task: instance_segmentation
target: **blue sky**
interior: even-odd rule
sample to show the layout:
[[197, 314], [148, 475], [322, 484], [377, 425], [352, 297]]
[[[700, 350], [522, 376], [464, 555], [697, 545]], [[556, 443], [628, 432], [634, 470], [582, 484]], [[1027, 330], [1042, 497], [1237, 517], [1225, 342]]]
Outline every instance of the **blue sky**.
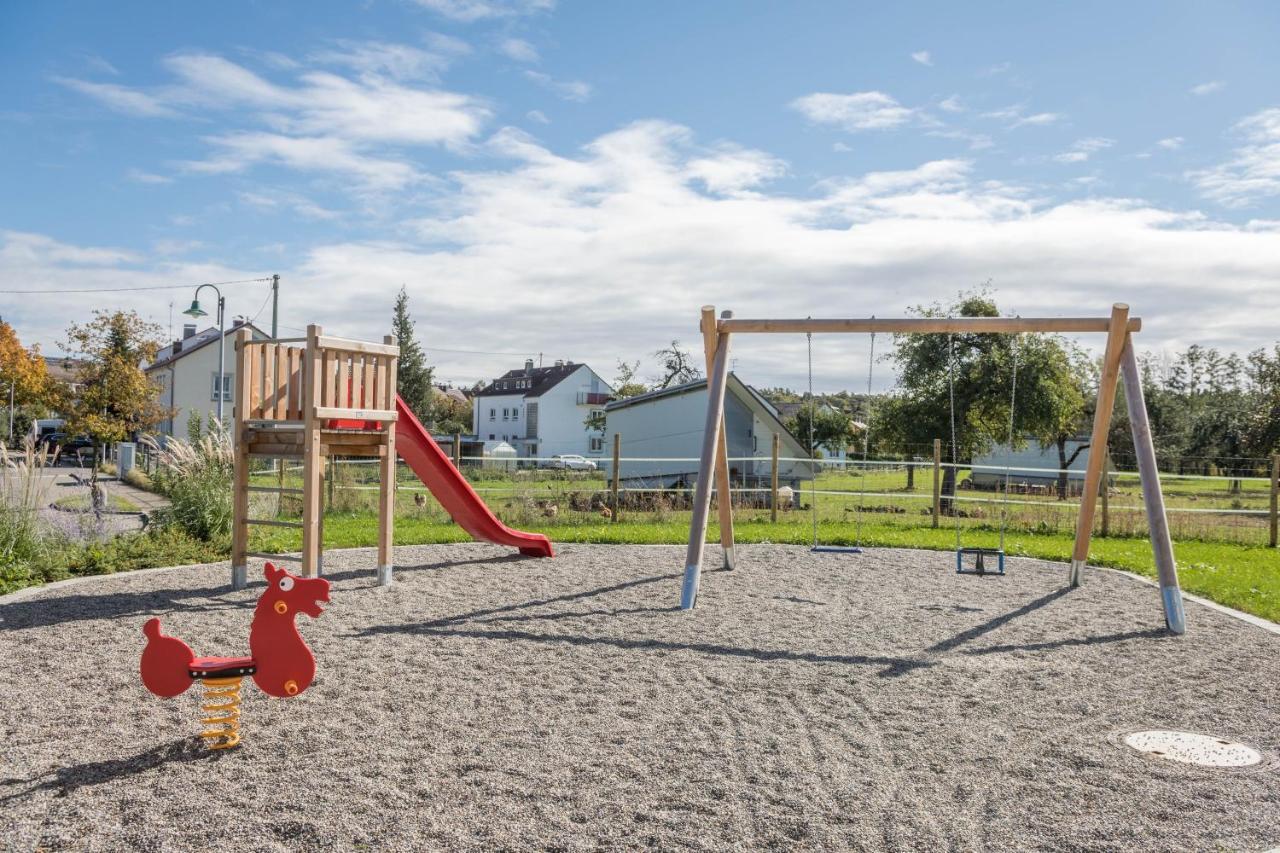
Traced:
[[[673, 337], [694, 342], [699, 304], [730, 306], [740, 315], [891, 315], [992, 279], [1003, 308], [1022, 314], [1104, 314], [1112, 301], [1127, 301], [1148, 320], [1144, 346], [1164, 350], [1197, 343], [1246, 349], [1276, 340], [1280, 259], [1280, 5], [1127, 3], [1123, 4], [555, 3], [550, 0], [376, 0], [363, 4], [26, 4], [0, 12], [0, 182], [0, 290], [182, 286], [172, 291], [77, 294], [0, 294], [0, 311], [26, 339], [56, 351], [61, 329], [98, 305], [129, 306], [165, 325], [192, 283], [282, 274], [285, 327], [317, 322], [349, 336], [381, 336], [397, 287], [407, 285], [423, 336], [444, 377], [469, 382], [503, 369], [526, 353], [590, 361], [608, 376], [617, 358], [639, 359]], [[738, 347], [739, 367], [751, 382], [800, 384], [803, 341], [766, 340]], [[826, 388], [853, 384], [865, 339], [823, 339], [817, 373]], [[230, 313], [258, 315], [266, 290], [255, 284], [227, 287]]]

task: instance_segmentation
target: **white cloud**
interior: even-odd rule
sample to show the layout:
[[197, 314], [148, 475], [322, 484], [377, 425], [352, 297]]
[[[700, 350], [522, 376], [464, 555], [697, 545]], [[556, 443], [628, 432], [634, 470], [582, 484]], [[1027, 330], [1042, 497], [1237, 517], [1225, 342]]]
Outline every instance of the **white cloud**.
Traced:
[[834, 125], [850, 132], [891, 129], [904, 125], [917, 116], [917, 111], [903, 106], [889, 95], [876, 91], [868, 91], [846, 94], [824, 93], [813, 93], [795, 100], [789, 105], [814, 123]]
[[238, 197], [243, 204], [264, 211], [273, 211], [286, 209], [306, 219], [330, 221], [340, 219], [342, 215], [338, 212], [321, 206], [302, 195], [288, 190], [275, 189], [264, 192], [240, 192]]
[[224, 124], [241, 124], [228, 132], [203, 137], [218, 150], [208, 159], [183, 164], [188, 171], [215, 173], [240, 171], [256, 163], [270, 162], [296, 169], [344, 174], [362, 189], [398, 189], [417, 180], [417, 167], [392, 145], [464, 147], [479, 133], [491, 110], [478, 98], [437, 88], [408, 84], [401, 79], [431, 77], [468, 48], [462, 42], [444, 37], [430, 37], [434, 51], [379, 42], [339, 41], [334, 47], [311, 57], [313, 61], [349, 67], [357, 72], [354, 78], [319, 70], [297, 71], [294, 85], [279, 84], [221, 56], [204, 53], [171, 54], [164, 63], [177, 82], [151, 91], [80, 81], [62, 81], [127, 114], [176, 117], [183, 111], [205, 118], [216, 111]]
[[336, 40], [333, 48], [313, 53], [310, 58], [316, 62], [350, 68], [362, 74], [384, 75], [395, 80], [434, 80], [459, 57], [470, 53], [470, 46], [458, 39], [442, 36], [432, 36], [434, 48], [429, 50], [410, 45], [373, 41]]
[[170, 177], [150, 172], [135, 168], [130, 168], [126, 174], [126, 177], [133, 182], [139, 183], [156, 185], [172, 183], [173, 179]]
[[419, 5], [436, 12], [449, 19], [466, 23], [489, 19], [497, 19], [523, 16], [550, 11], [555, 8], [555, 0], [415, 0]]
[[965, 108], [958, 94], [953, 94], [939, 103], [939, 108], [946, 112], [955, 113], [964, 112]]
[[971, 150], [983, 150], [991, 147], [995, 144], [989, 135], [974, 132], [963, 129], [952, 129], [940, 130], [936, 129], [927, 131], [927, 135], [941, 138], [954, 139], [966, 142]]
[[[134, 286], [283, 275], [282, 323], [293, 328], [316, 322], [340, 335], [380, 340], [394, 295], [405, 282], [412, 298], [431, 308], [418, 316], [421, 337], [437, 346], [473, 350], [525, 351], [581, 360], [607, 372], [619, 357], [641, 357], [673, 338], [693, 341], [700, 304], [733, 309], [740, 316], [898, 316], [911, 305], [952, 298], [959, 288], [995, 276], [1000, 307], [1029, 316], [1105, 315], [1113, 301], [1128, 301], [1144, 319], [1140, 349], [1183, 347], [1192, 342], [1243, 350], [1272, 342], [1280, 298], [1273, 285], [1280, 254], [1275, 228], [1260, 218], [1251, 228], [1129, 200], [1103, 198], [1057, 203], [1035, 197], [1025, 189], [979, 178], [967, 160], [937, 160], [903, 170], [846, 175], [794, 193], [768, 182], [784, 167], [767, 152], [699, 144], [690, 129], [654, 120], [628, 125], [563, 155], [510, 128], [497, 133], [488, 145], [506, 158], [453, 173], [451, 191], [435, 194], [426, 213], [375, 239], [317, 242], [266, 270], [140, 258], [125, 250], [67, 245], [41, 235], [0, 234], [0, 287]], [[803, 338], [756, 336], [737, 345], [738, 371], [752, 383], [804, 385]], [[5, 313], [27, 341], [56, 342], [69, 319], [65, 297], [25, 298]], [[865, 354], [865, 340], [833, 335], [821, 343], [817, 385], [846, 388], [854, 352]], [[523, 359], [432, 353], [442, 377], [477, 380], [519, 364]], [[121, 294], [120, 303], [164, 321], [171, 292]], [[254, 313], [266, 292], [253, 284], [227, 292], [231, 313]], [[494, 317], [515, 317], [520, 323], [494, 323]]]
[[1159, 147], [1168, 150], [1177, 150], [1182, 147], [1185, 138], [1178, 136], [1161, 139], [1155, 144]]
[[1195, 184], [1203, 196], [1228, 207], [1246, 207], [1264, 198], [1280, 196], [1280, 108], [1272, 107], [1247, 117], [1235, 125], [1232, 131], [1244, 139], [1245, 144], [1234, 149], [1232, 158], [1225, 163], [1206, 169], [1188, 172], [1186, 177]]
[[1012, 69], [1012, 62], [1005, 61], [988, 67], [978, 74], [980, 76], [987, 77], [1000, 75], [1006, 73]]
[[843, 142], [838, 141], [832, 144], [832, 150], [838, 153], [848, 153], [854, 150], [851, 146]]
[[184, 240], [162, 239], [154, 242], [152, 247], [155, 254], [162, 256], [173, 256], [186, 254], [200, 248], [204, 247], [204, 242], [197, 240]]
[[925, 50], [922, 50], [911, 53], [912, 60], [924, 66], [932, 66], [933, 62], [929, 51]]
[[129, 115], [148, 118], [171, 117], [177, 114], [175, 110], [165, 105], [160, 99], [140, 91], [116, 84], [99, 83], [71, 78], [55, 77], [54, 81], [90, 97], [100, 102], [112, 110]]
[[1225, 83], [1221, 81], [1210, 81], [1193, 86], [1188, 93], [1198, 96], [1205, 96], [1220, 91], [1225, 87]]
[[534, 109], [526, 113], [526, 117], [530, 120], [542, 125], [550, 124], [551, 120], [542, 111]]
[[526, 69], [524, 76], [562, 99], [577, 102], [586, 102], [592, 94], [592, 88], [588, 83], [581, 81], [559, 81], [545, 73]]
[[1114, 140], [1102, 137], [1089, 137], [1077, 140], [1071, 147], [1069, 151], [1055, 155], [1052, 159], [1061, 163], [1075, 163], [1084, 162], [1090, 159], [1091, 155], [1114, 145]]
[[980, 117], [1008, 122], [1008, 129], [1014, 129], [1025, 126], [1044, 126], [1058, 122], [1063, 118], [1062, 114], [1051, 112], [1041, 112], [1030, 114], [1025, 113], [1025, 105], [1013, 105], [999, 109], [982, 113]]
[[500, 42], [498, 48], [501, 53], [511, 59], [520, 62], [538, 62], [539, 54], [535, 46], [529, 42], [518, 38], [507, 38]]

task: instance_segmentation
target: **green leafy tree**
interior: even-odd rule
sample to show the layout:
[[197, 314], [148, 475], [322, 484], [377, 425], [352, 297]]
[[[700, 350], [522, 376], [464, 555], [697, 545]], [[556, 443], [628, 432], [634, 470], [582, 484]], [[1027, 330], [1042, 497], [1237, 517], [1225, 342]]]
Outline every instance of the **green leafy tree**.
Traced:
[[[935, 437], [950, 445], [952, 425], [952, 375], [954, 379], [955, 456], [961, 463], [970, 462], [975, 455], [1009, 439], [1010, 408], [1015, 351], [1018, 359], [1013, 446], [1025, 444], [1021, 436], [1031, 435], [1046, 443], [1061, 441], [1060, 448], [1078, 429], [1085, 410], [1084, 359], [1059, 337], [1036, 335], [963, 334], [895, 334], [896, 349], [890, 357], [899, 370], [899, 390], [877, 404], [872, 429], [879, 447], [908, 455], [931, 444]], [[986, 291], [962, 295], [954, 304], [916, 307], [911, 313], [924, 317], [998, 317], [1000, 312]], [[950, 513], [955, 492], [955, 468], [945, 467], [942, 486], [944, 508]]]
[[428, 428], [432, 428], [434, 386], [433, 381], [433, 369], [427, 365], [424, 352], [416, 338], [414, 320], [409, 316], [407, 291], [403, 286], [396, 299], [393, 313], [392, 334], [396, 337], [400, 350], [397, 375], [398, 392], [409, 408]]
[[472, 426], [472, 401], [460, 401], [446, 393], [435, 393], [432, 414], [435, 431], [447, 434], [470, 433]]
[[126, 440], [132, 435], [148, 430], [172, 414], [159, 403], [160, 387], [144, 374], [142, 364], [153, 361], [162, 339], [162, 330], [158, 325], [144, 321], [134, 311], [95, 311], [94, 320], [84, 324], [74, 324], [68, 328], [65, 350], [83, 358], [76, 368], [77, 394], [64, 392], [60, 408], [67, 420], [66, 429], [69, 434], [85, 434], [92, 440], [95, 463], [92, 468], [90, 488], [94, 511], [100, 514], [104, 504], [96, 463], [103, 445]]
[[[846, 448], [856, 440], [859, 432], [855, 427], [853, 418], [844, 412], [832, 409], [823, 403], [813, 406], [806, 403], [786, 424], [788, 430], [795, 436], [808, 445], [812, 438], [812, 444], [809, 448], [811, 454], [823, 447], [833, 450]], [[812, 437], [809, 429], [812, 420]]]

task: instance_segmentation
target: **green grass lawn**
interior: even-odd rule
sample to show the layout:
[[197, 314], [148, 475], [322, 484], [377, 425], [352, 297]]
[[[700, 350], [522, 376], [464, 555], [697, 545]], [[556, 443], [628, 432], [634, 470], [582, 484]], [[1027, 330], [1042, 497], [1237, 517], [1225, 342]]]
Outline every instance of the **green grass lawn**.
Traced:
[[[60, 498], [52, 502], [54, 506], [59, 509], [68, 511], [85, 512], [91, 511], [91, 497], [87, 494], [78, 494]], [[135, 503], [119, 495], [108, 495], [106, 499], [106, 507], [109, 512], [136, 512], [140, 509]]]
[[[1280, 621], [1280, 551], [1270, 548], [1209, 541], [1185, 541], [1174, 544], [1183, 589], [1273, 621]], [[634, 544], [684, 544], [688, 535], [688, 513], [673, 513], [663, 521], [643, 516], [614, 523], [588, 516], [552, 521], [530, 521], [521, 528], [542, 533], [559, 542]], [[864, 521], [861, 533], [863, 545], [939, 550], [939, 570], [953, 568], [954, 528], [919, 526], [875, 519]], [[1149, 541], [1134, 537], [1094, 538], [1090, 558], [1091, 564], [1122, 569], [1151, 578], [1156, 574]], [[778, 523], [744, 514], [734, 525], [738, 543], [812, 544], [807, 515], [793, 514]], [[396, 519], [395, 543], [401, 545], [470, 541], [466, 533], [455, 525], [426, 511], [407, 513]], [[330, 514], [325, 521], [325, 548], [372, 546], [376, 544], [376, 515], [364, 512]], [[1070, 533], [1019, 533], [1006, 538], [1007, 554], [1068, 562], [1074, 541]], [[270, 529], [255, 532], [253, 548], [264, 552], [300, 550], [300, 532]], [[851, 522], [821, 522], [818, 539], [825, 544], [854, 545], [856, 528]], [[999, 533], [987, 524], [963, 531], [965, 546], [995, 547]], [[712, 523], [708, 541], [718, 542], [718, 528]]]

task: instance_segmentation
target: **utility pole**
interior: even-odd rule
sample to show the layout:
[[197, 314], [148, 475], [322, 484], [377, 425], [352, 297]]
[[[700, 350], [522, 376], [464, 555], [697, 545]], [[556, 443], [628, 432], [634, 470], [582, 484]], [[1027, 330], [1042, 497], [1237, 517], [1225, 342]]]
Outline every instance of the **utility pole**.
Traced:
[[271, 336], [273, 339], [278, 338], [278, 307], [279, 287], [280, 275], [275, 273], [272, 278], [272, 313]]

